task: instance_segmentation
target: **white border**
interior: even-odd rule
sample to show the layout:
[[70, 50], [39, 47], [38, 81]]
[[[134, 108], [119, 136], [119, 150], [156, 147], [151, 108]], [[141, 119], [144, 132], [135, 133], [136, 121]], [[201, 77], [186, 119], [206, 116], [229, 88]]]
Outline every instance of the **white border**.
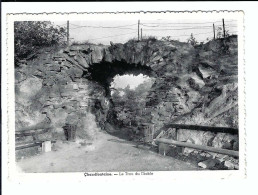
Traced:
[[[193, 9], [198, 10], [203, 9], [201, 10], [228, 9], [230, 10], [235, 9], [239, 10], [241, 9], [245, 10], [246, 14], [250, 12], [254, 13], [256, 12], [255, 8], [257, 5], [250, 6], [248, 10], [245, 3], [240, 4], [236, 3], [222, 3], [224, 4], [216, 3], [177, 3], [155, 3], [153, 2], [148, 4], [144, 3], [109, 3], [104, 5], [104, 3], [88, 3], [86, 7], [79, 3], [73, 3], [69, 5], [69, 3], [65, 3], [57, 4], [59, 3], [46, 4], [34, 3], [34, 7], [32, 3], [27, 4], [23, 2], [22, 6], [20, 3], [6, 3], [2, 5], [4, 5], [2, 21], [3, 29], [6, 29], [5, 23], [6, 19], [5, 15], [7, 11], [16, 13], [20, 11], [24, 12], [25, 9], [27, 12], [31, 12], [30, 9], [34, 12], [45, 12], [54, 11], [58, 12], [71, 11], [114, 11], [123, 10], [123, 12], [125, 7], [127, 11], [143, 10], [191, 10]], [[7, 140], [3, 139], [3, 181], [10, 191], [10, 185], [15, 185], [16, 187], [20, 186], [5, 179], [7, 174], [6, 169], [6, 159], [7, 149], [5, 144]], [[240, 190], [234, 190], [239, 188], [240, 184], [242, 185], [246, 184], [246, 180], [240, 182], [238, 181], [234, 182], [234, 188], [231, 188], [230, 191], [240, 192], [244, 192]], [[1, 31], [3, 32], [3, 42], [2, 46], [3, 56], [3, 61], [4, 63], [6, 58], [5, 45], [5, 31]], [[8, 108], [4, 107], [3, 112], [3, 130], [5, 129], [6, 125], [6, 119], [5, 114]], [[254, 36], [252, 38], [250, 34], [255, 34], [255, 32], [250, 33], [250, 30], [248, 35], [246, 34], [246, 38], [247, 42], [255, 41]], [[207, 189], [209, 182], [202, 181], [201, 189]], [[6, 77], [5, 66], [3, 66], [3, 81], [6, 81]], [[183, 187], [183, 191], [186, 192], [193, 193], [191, 189]], [[252, 20], [245, 23], [251, 26], [255, 24]], [[66, 191], [59, 187], [59, 191], [63, 193], [73, 191]], [[163, 183], [172, 182], [170, 180], [163, 178]], [[7, 87], [5, 82], [2, 83], [3, 91]], [[3, 103], [6, 99], [6, 94], [2, 93], [3, 97]], [[7, 132], [3, 131], [2, 138], [6, 138], [6, 133]], [[257, 68], [252, 66], [252, 73], [254, 73]], [[195, 182], [190, 183], [186, 184], [190, 186], [194, 186]], [[164, 187], [158, 189], [161, 191], [168, 188]], [[250, 51], [249, 54], [247, 52], [246, 57], [250, 57]], [[43, 190], [37, 193], [40, 194], [46, 190], [41, 189]], [[212, 194], [212, 191], [209, 190], [208, 194]], [[101, 182], [98, 176], [97, 182]], [[124, 193], [128, 192], [128, 190], [122, 192]], [[248, 161], [248, 163], [252, 163], [252, 161]], [[213, 190], [217, 187], [213, 186]], [[120, 184], [121, 182], [115, 181]], [[159, 193], [154, 190], [153, 192]], [[250, 171], [250, 175], [253, 175]], [[130, 179], [131, 182], [134, 179]], [[15, 188], [11, 188], [15, 191]], [[67, 176], [70, 178], [71, 175]], [[250, 143], [247, 141], [248, 145]], [[186, 178], [189, 174], [185, 176]], [[99, 183], [100, 185], [104, 183]], [[82, 190], [84, 188], [79, 188]], [[256, 145], [252, 145], [253, 147]], [[32, 182], [31, 180], [28, 182]], [[92, 185], [96, 187], [96, 185]], [[250, 13], [249, 16], [250, 19]]]

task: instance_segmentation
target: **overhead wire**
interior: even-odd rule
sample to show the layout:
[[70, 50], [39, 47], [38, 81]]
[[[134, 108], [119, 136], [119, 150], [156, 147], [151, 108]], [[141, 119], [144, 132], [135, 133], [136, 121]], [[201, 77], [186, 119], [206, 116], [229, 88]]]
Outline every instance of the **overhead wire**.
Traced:
[[[161, 22], [157, 23], [159, 22], [154, 23], [150, 22], [152, 23], [146, 23], [144, 22], [140, 24], [211, 24], [221, 22], [223, 21], [216, 21], [214, 22], [204, 22], [196, 23], [192, 22], [194, 23], [186, 22], [188, 23], [184, 22], [180, 22], [166, 23], [159, 23]], [[225, 19], [225, 22], [234, 22], [238, 20], [232, 20], [226, 21]]]
[[[151, 28], [145, 28], [144, 31], [170, 31], [191, 30], [195, 30], [206, 29], [211, 28], [211, 25], [207, 26], [195, 26], [195, 27], [187, 25], [188, 26], [174, 26], [176, 25], [171, 26], [171, 24], [178, 24], [182, 25], [189, 24], [193, 25], [194, 24], [212, 24], [217, 23], [222, 21], [214, 21], [216, 22], [212, 22], [192, 23], [149, 23], [143, 22], [145, 23], [140, 23], [140, 26], [149, 27], [153, 27]], [[69, 29], [89, 28], [100, 28], [113, 29], [132, 30], [136, 31], [136, 32], [132, 32], [123, 34], [119, 34], [110, 36], [102, 37], [91, 39], [89, 40], [95, 40], [108, 38], [126, 35], [137, 33], [137, 31], [137, 29], [131, 28], [125, 28], [137, 25], [139, 24], [134, 24], [115, 26], [101, 26], [83, 25], [79, 25], [71, 23], [69, 24], [76, 27], [72, 28]], [[224, 26], [229, 27], [237, 27], [236, 24], [228, 24], [228, 23], [236, 21], [237, 20], [232, 20], [230, 21], [225, 21], [226, 25]], [[214, 32], [212, 31], [208, 32], [200, 33], [190, 33], [194, 35], [194, 36], [204, 34], [210, 34]], [[169, 37], [176, 37], [191, 36], [189, 35], [183, 34], [182, 35], [172, 36]], [[222, 27], [222, 24], [218, 25], [216, 25], [216, 29], [218, 27]], [[167, 27], [182, 27], [180, 28], [165, 28]], [[154, 26], [152, 26], [148, 24], [157, 24]], [[67, 24], [62, 24], [65, 25]], [[163, 26], [166, 25], [168, 26]]]
[[126, 35], [131, 34], [135, 34], [135, 32], [131, 33], [128, 33], [115, 35], [103, 37], [91, 39], [88, 40], [95, 40], [107, 38], [113, 37]]
[[118, 26], [96, 26], [86, 25], [82, 25], [70, 24], [77, 27], [72, 28], [70, 29], [85, 28], [106, 28], [110, 29], [114, 28], [121, 29], [131, 30], [135, 30], [137, 29], [129, 28], [123, 28], [126, 27], [137, 25], [137, 24], [126, 25]]

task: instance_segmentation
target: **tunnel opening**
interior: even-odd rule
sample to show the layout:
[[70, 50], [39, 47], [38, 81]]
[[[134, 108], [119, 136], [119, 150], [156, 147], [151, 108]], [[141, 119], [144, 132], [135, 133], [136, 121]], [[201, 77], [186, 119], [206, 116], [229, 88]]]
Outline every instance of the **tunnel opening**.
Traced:
[[[118, 128], [127, 127], [135, 127], [141, 120], [142, 114], [142, 110], [145, 106], [146, 97], [153, 84], [156, 77], [155, 73], [150, 67], [139, 64], [131, 64], [124, 61], [115, 61], [111, 63], [109, 62], [102, 62], [97, 64], [93, 64], [88, 70], [89, 71], [84, 71], [83, 77], [97, 84], [104, 89], [103, 98], [94, 100], [92, 112], [96, 115], [97, 121], [102, 129], [107, 130], [107, 123]], [[127, 118], [123, 119], [123, 114], [124, 116], [126, 111], [127, 113]], [[124, 94], [121, 96], [116, 93], [119, 91]], [[103, 106], [108, 100], [108, 107]]]
[[111, 93], [110, 86], [112, 82], [114, 77], [117, 75], [131, 74], [135, 76], [139, 75], [140, 74], [146, 75], [151, 77], [155, 77], [155, 74], [150, 67], [146, 66], [144, 66], [141, 64], [132, 64], [125, 62], [127, 61], [121, 60], [123, 61], [113, 61], [112, 63], [108, 62], [104, 62], [104, 61], [100, 63], [94, 64], [88, 68], [88, 70], [83, 72], [83, 77], [88, 79], [89, 80], [97, 82], [99, 84], [104, 87], [107, 98], [111, 96]]
[[129, 74], [124, 75], [120, 76], [119, 75], [115, 76], [113, 81], [111, 84], [111, 99], [114, 105], [113, 109], [116, 119], [116, 124], [121, 128], [128, 127], [133, 128], [137, 128], [142, 124], [140, 123], [146, 122], [146, 117], [144, 114], [144, 110], [146, 106], [146, 98], [155, 80], [154, 78], [146, 75], [140, 74], [136, 76]]

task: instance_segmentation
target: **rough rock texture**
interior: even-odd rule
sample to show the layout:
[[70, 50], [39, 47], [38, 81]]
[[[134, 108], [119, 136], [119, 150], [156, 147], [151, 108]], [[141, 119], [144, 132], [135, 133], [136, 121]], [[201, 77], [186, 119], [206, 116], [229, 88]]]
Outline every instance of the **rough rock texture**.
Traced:
[[[78, 136], [87, 137], [87, 116], [91, 113], [95, 114], [95, 119], [100, 128], [105, 128], [106, 121], [111, 122], [115, 116], [112, 112], [112, 101], [110, 101], [110, 84], [115, 75], [131, 73], [135, 74], [144, 73], [156, 79], [149, 93], [144, 110], [145, 122], [151, 122], [155, 124], [155, 131], [159, 130], [165, 123], [175, 123], [203, 125], [237, 127], [238, 123], [237, 68], [237, 37], [233, 36], [223, 40], [210, 41], [206, 44], [195, 47], [187, 43], [181, 43], [177, 41], [169, 41], [147, 40], [138, 42], [133, 40], [123, 44], [113, 44], [109, 46], [85, 45], [72, 46], [58, 51], [42, 50], [36, 59], [26, 61], [15, 69], [16, 79], [16, 128], [39, 123], [47, 119], [52, 122], [54, 135], [63, 133], [62, 126], [69, 122], [78, 124]], [[233, 136], [192, 131], [179, 130], [179, 140], [187, 141], [190, 137], [194, 143], [232, 149], [238, 149], [238, 136]]]

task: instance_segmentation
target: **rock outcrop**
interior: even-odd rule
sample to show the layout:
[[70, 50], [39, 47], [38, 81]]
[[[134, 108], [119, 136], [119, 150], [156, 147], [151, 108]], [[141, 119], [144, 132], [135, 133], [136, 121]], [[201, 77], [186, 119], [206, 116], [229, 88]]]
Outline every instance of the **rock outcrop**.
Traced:
[[[91, 136], [87, 134], [89, 124], [85, 123], [88, 114], [93, 112], [97, 123], [101, 128], [105, 128], [106, 122], [112, 120], [112, 101], [110, 101], [110, 84], [115, 75], [131, 73], [136, 75], [140, 73], [150, 75], [155, 81], [149, 93], [144, 110], [145, 122], [153, 122], [157, 131], [166, 123], [176, 123], [202, 125], [238, 127], [238, 119], [237, 54], [237, 37], [233, 36], [223, 40], [216, 40], [194, 47], [189, 44], [176, 41], [160, 41], [156, 40], [130, 41], [124, 44], [113, 44], [109, 46], [87, 45], [75, 45], [55, 51], [42, 49], [36, 59], [24, 61], [15, 71], [16, 77], [16, 128], [32, 125], [48, 119], [53, 126], [53, 136], [63, 135], [62, 126], [74, 120], [78, 126], [78, 136]], [[217, 134], [179, 130], [180, 140], [186, 141], [190, 138], [197, 144], [211, 145], [216, 147], [237, 149], [238, 138], [222, 134]]]

